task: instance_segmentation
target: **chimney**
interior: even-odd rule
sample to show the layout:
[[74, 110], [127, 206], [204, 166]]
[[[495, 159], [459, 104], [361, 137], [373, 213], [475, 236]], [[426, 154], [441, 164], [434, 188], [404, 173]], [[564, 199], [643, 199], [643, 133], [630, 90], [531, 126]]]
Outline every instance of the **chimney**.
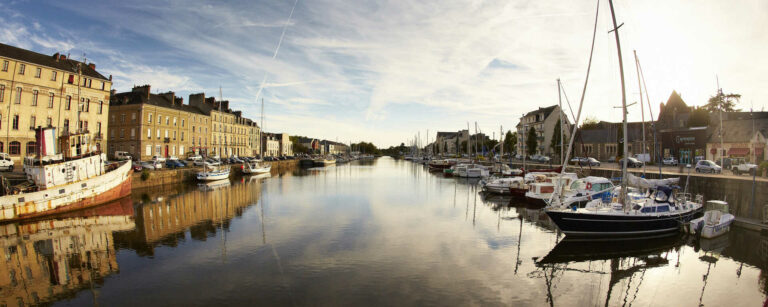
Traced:
[[132, 92], [136, 92], [143, 93], [148, 101], [151, 91], [151, 86], [149, 85], [143, 85], [141, 86], [134, 86], [132, 90]]
[[205, 98], [205, 94], [203, 93], [199, 93], [195, 94], [190, 94], [189, 97], [189, 103], [191, 106], [195, 106], [201, 109], [203, 108], [201, 108], [204, 103]]
[[60, 53], [58, 52], [54, 54], [53, 53], [53, 58], [57, 63], [59, 60]]
[[175, 105], [175, 100], [174, 102], [175, 94], [175, 93], [171, 91], [165, 93], [163, 93], [159, 95], [163, 97], [171, 103], [171, 105]]
[[221, 101], [221, 110], [224, 111], [230, 110], [229, 109], [229, 101], [227, 100], [223, 101]]
[[89, 68], [95, 71], [96, 67], [95, 63], [89, 63], [88, 66]]
[[60, 55], [59, 56], [59, 60], [62, 61], [66, 60], [68, 58], [64, 55], [62, 54]]
[[112, 81], [112, 76], [110, 73], [109, 77], [109, 81]]

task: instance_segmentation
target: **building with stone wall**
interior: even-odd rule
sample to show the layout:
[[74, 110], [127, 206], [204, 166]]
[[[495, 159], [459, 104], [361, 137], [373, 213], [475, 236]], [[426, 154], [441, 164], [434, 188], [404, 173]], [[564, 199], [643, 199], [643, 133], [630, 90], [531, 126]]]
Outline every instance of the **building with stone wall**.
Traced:
[[33, 155], [37, 152], [34, 127], [55, 127], [59, 137], [77, 132], [84, 132], [91, 137], [90, 143], [100, 151], [107, 145], [103, 134], [107, 131], [108, 103], [112, 85], [111, 77], [106, 77], [97, 71], [95, 64], [72, 60], [61, 54], [46, 55], [0, 43], [0, 152], [9, 153], [13, 160], [19, 163], [24, 156]]

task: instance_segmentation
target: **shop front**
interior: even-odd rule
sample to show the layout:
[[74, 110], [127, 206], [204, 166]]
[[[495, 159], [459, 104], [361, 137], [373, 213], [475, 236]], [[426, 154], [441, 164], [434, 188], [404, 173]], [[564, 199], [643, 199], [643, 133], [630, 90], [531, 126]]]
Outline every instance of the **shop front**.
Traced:
[[708, 136], [707, 129], [703, 127], [692, 128], [674, 129], [660, 131], [661, 137], [661, 143], [662, 153], [664, 158], [674, 157], [680, 164], [694, 164], [699, 160], [706, 159], [706, 151]]

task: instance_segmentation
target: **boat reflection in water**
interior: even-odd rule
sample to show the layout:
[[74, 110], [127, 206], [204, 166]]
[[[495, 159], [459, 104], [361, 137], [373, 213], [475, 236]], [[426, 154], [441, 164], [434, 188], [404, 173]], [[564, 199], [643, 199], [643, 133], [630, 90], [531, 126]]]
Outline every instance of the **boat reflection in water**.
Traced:
[[95, 288], [94, 283], [101, 284], [104, 277], [119, 271], [113, 241], [113, 233], [135, 229], [132, 200], [128, 197], [105, 205], [86, 210], [73, 212], [36, 221], [0, 225], [0, 246], [3, 250], [5, 261], [0, 261], [0, 305], [5, 306], [35, 305], [54, 302], [64, 297], [73, 297], [78, 291]]

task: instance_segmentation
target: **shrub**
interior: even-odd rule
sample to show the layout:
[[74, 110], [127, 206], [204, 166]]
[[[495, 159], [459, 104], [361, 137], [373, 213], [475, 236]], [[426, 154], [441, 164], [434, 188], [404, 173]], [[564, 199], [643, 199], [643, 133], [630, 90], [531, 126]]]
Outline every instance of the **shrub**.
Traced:
[[764, 161], [760, 163], [758, 169], [758, 175], [761, 176], [763, 176], [762, 175], [767, 168], [768, 170], [768, 161]]
[[150, 174], [149, 170], [145, 169], [143, 171], [142, 169], [141, 177], [140, 177], [142, 181], [145, 181], [149, 179], [150, 175]]

